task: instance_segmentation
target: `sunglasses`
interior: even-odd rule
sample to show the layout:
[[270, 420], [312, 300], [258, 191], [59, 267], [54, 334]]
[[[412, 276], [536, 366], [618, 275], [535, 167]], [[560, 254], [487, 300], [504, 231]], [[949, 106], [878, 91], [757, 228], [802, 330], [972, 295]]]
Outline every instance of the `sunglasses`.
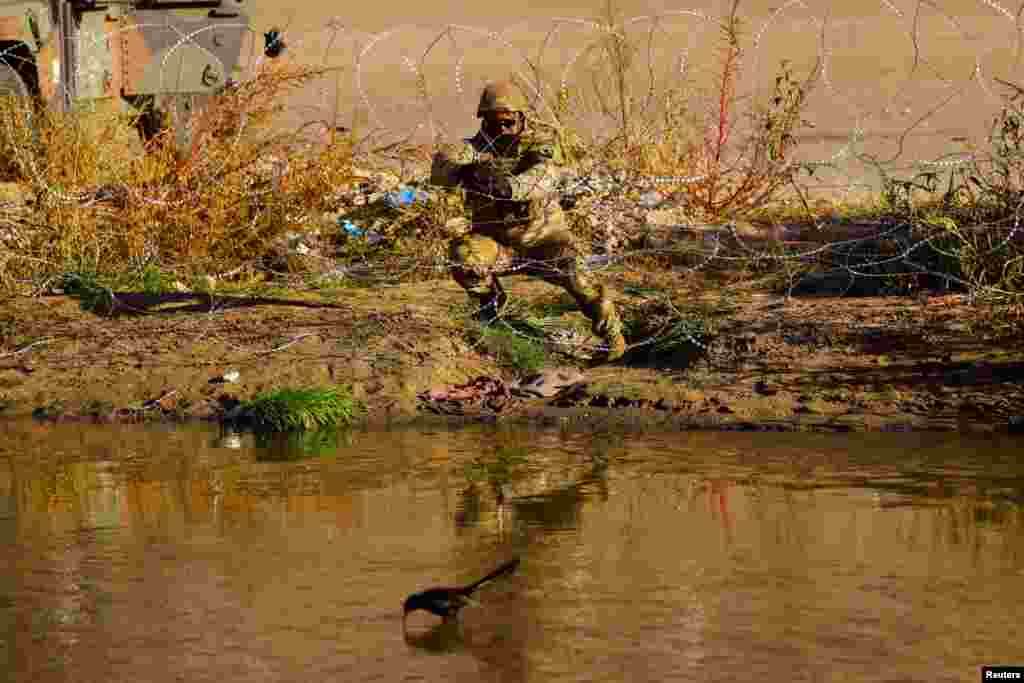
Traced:
[[518, 117], [513, 119], [494, 119], [488, 122], [490, 127], [494, 128], [509, 129], [515, 129], [519, 124]]

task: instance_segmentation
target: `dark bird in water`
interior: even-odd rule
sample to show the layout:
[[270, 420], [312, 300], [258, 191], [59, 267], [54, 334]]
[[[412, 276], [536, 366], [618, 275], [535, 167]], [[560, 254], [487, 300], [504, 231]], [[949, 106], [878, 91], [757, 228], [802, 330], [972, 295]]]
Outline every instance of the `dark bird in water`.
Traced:
[[279, 28], [274, 28], [264, 34], [265, 45], [264, 52], [267, 57], [273, 59], [279, 57], [285, 50], [287, 46], [284, 41]]
[[441, 617], [446, 621], [457, 616], [459, 610], [472, 602], [470, 598], [471, 594], [483, 584], [503, 575], [514, 571], [520, 562], [518, 557], [503, 564], [496, 569], [477, 581], [462, 587], [438, 587], [415, 593], [406, 598], [403, 605], [403, 622], [410, 612], [419, 609], [427, 611]]

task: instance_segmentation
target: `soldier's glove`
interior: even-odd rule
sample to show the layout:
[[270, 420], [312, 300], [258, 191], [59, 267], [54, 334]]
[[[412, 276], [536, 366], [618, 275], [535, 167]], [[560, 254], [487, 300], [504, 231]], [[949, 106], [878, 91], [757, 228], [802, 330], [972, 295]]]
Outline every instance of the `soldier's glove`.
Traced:
[[457, 175], [460, 182], [467, 191], [497, 199], [511, 199], [513, 195], [511, 182], [507, 174], [491, 165], [476, 162], [465, 165], [458, 171]]
[[519, 159], [515, 167], [512, 171], [513, 175], [518, 175], [527, 171], [538, 165], [549, 160], [548, 156], [536, 150], [529, 150], [520, 155]]

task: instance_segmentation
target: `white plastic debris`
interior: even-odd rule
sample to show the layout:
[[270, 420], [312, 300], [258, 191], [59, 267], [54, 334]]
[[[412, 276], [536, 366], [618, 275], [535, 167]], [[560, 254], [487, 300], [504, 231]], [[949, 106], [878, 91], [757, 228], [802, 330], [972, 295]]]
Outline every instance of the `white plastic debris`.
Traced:
[[653, 191], [645, 193], [639, 197], [638, 204], [645, 209], [652, 209], [657, 207], [664, 202], [665, 198], [661, 193]]

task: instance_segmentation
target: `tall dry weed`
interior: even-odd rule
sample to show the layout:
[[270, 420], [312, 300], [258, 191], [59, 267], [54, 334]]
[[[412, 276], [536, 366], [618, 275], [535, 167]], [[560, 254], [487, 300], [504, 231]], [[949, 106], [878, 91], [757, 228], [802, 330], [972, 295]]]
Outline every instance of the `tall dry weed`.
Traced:
[[[796, 134], [806, 124], [801, 114], [816, 68], [807, 79], [798, 82], [787, 62], [783, 61], [767, 102], [755, 102], [749, 110], [740, 112], [736, 92], [736, 84], [743, 64], [742, 27], [738, 12], [739, 1], [735, 0], [730, 14], [722, 23], [722, 48], [715, 117], [705, 128], [703, 140], [690, 146], [682, 164], [695, 178], [681, 188], [691, 203], [710, 219], [738, 217], [767, 205], [784, 186], [792, 184], [798, 167], [788, 156], [797, 141]], [[750, 134], [744, 139], [735, 139], [740, 117], [750, 118]]]
[[187, 143], [180, 147], [172, 130], [164, 130], [141, 151], [125, 116], [80, 111], [68, 114], [46, 112], [31, 119], [25, 115], [30, 103], [9, 103], [3, 111], [2, 144], [17, 150], [12, 179], [30, 186], [39, 200], [30, 210], [23, 209], [0, 236], [0, 280], [6, 289], [30, 290], [68, 270], [113, 277], [155, 265], [188, 276], [229, 273], [254, 262], [288, 231], [304, 231], [310, 215], [325, 209], [332, 190], [352, 177], [353, 138], [341, 135], [311, 143], [304, 130], [278, 126], [281, 97], [320, 76], [324, 70], [267, 61], [254, 77], [227, 90], [192, 115]]
[[1010, 90], [1003, 107], [994, 118], [987, 139], [987, 148], [969, 147], [970, 156], [966, 163], [950, 165], [948, 173], [933, 167], [910, 178], [889, 177], [883, 173], [883, 206], [894, 217], [912, 226], [913, 252], [907, 259], [908, 263], [934, 276], [942, 277], [991, 301], [1019, 304], [1024, 298], [1024, 229], [1021, 225], [1024, 193], [1024, 88], [1005, 81], [999, 82]]
[[[801, 129], [808, 125], [801, 115], [820, 68], [817, 64], [801, 79], [787, 62], [781, 62], [773, 87], [760, 97], [740, 97], [737, 89], [744, 67], [744, 36], [738, 0], [732, 0], [730, 12], [721, 22], [717, 63], [710, 81], [699, 82], [687, 73], [665, 69], [666, 76], [642, 59], [646, 46], [630, 40], [611, 3], [606, 4], [601, 30], [603, 35], [578, 60], [578, 77], [555, 88], [537, 87], [545, 96], [544, 117], [555, 131], [569, 161], [589, 172], [606, 172], [637, 178], [661, 177], [664, 191], [682, 196], [693, 213], [707, 221], [742, 217], [771, 203], [787, 185], [793, 185], [799, 165], [790, 157]], [[540, 81], [540, 69], [534, 68], [535, 78]]]

